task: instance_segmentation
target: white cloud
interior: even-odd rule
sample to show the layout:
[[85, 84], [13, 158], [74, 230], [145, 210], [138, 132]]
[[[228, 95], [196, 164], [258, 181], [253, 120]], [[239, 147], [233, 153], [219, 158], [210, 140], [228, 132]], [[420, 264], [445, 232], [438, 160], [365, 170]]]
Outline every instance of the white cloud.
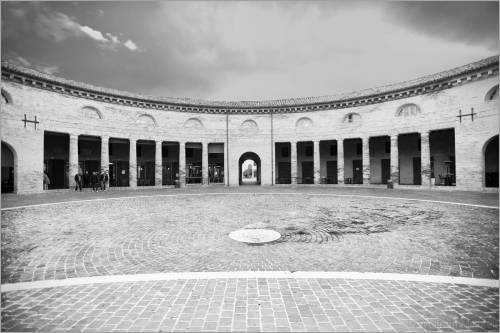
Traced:
[[129, 40], [126, 41], [123, 45], [132, 51], [133, 51], [137, 50], [137, 46], [134, 42], [129, 39]]
[[18, 56], [17, 59], [22, 65], [27, 66], [27, 67], [31, 65], [31, 62], [30, 62], [24, 58], [20, 56]]
[[119, 44], [120, 42], [117, 36], [113, 35], [110, 33], [106, 33], [106, 35], [110, 40], [113, 43]]
[[57, 66], [35, 66], [36, 69], [47, 74], [53, 75], [54, 74], [59, 73], [59, 67]]
[[95, 30], [87, 26], [84, 26], [80, 27], [80, 28], [82, 32], [83, 32], [91, 38], [98, 41], [103, 42], [109, 42], [109, 40], [105, 38], [101, 32], [97, 30]]

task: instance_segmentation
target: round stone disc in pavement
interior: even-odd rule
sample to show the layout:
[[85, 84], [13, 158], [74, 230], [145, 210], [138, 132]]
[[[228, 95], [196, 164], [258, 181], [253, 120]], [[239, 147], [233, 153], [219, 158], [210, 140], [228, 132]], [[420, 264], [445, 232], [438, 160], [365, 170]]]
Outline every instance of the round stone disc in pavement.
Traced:
[[252, 244], [261, 244], [271, 242], [276, 240], [280, 238], [281, 234], [273, 230], [265, 229], [240, 229], [230, 233], [229, 236], [232, 239], [241, 242]]

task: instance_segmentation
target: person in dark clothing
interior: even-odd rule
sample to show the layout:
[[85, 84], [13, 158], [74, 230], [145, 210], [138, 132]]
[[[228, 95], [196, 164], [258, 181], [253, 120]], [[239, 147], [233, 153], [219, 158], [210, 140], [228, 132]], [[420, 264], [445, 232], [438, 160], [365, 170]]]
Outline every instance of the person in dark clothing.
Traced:
[[92, 177], [91, 175], [91, 180], [93, 191], [98, 191], [99, 185], [99, 178], [97, 174], [97, 172], [93, 172]]
[[79, 190], [82, 191], [82, 187], [83, 177], [78, 173], [77, 173], [74, 178], [75, 180], [75, 191]]
[[102, 170], [99, 176], [100, 187], [102, 191], [105, 191], [106, 189], [106, 183], [108, 182], [109, 178], [106, 171], [104, 170]]

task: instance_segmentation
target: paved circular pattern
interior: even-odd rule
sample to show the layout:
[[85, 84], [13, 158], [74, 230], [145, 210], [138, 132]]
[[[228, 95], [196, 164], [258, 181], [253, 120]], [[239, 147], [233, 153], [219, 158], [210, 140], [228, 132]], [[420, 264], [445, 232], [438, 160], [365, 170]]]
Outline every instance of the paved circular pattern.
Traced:
[[[332, 197], [321, 195], [279, 195], [259, 194], [231, 195], [215, 195], [179, 197], [153, 197], [122, 200], [105, 200], [46, 206], [30, 207], [2, 212], [2, 281], [6, 283], [115, 274], [197, 271], [349, 271], [428, 274], [488, 278], [498, 278], [498, 210], [424, 202], [370, 198]], [[257, 223], [267, 228], [276, 230], [284, 236], [277, 242], [253, 247], [234, 241], [227, 237], [230, 232]]]
[[229, 235], [230, 238], [236, 241], [252, 244], [260, 244], [269, 243], [275, 241], [281, 237], [281, 234], [273, 230], [265, 229], [252, 229], [244, 228], [246, 229], [241, 229], [231, 232]]

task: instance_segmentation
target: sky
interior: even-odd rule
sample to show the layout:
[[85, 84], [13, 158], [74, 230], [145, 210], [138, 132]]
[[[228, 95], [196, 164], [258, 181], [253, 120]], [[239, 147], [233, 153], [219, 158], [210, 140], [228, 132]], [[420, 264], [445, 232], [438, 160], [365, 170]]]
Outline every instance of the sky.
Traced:
[[242, 1], [128, 2], [1, 2], [1, 58], [16, 64], [58, 76], [95, 85], [142, 94], [170, 97], [187, 97], [214, 100], [264, 100], [337, 94], [399, 82], [446, 70], [498, 54], [499, 27], [498, 2], [460, 2], [296, 1], [269, 1], [247, 2]]

